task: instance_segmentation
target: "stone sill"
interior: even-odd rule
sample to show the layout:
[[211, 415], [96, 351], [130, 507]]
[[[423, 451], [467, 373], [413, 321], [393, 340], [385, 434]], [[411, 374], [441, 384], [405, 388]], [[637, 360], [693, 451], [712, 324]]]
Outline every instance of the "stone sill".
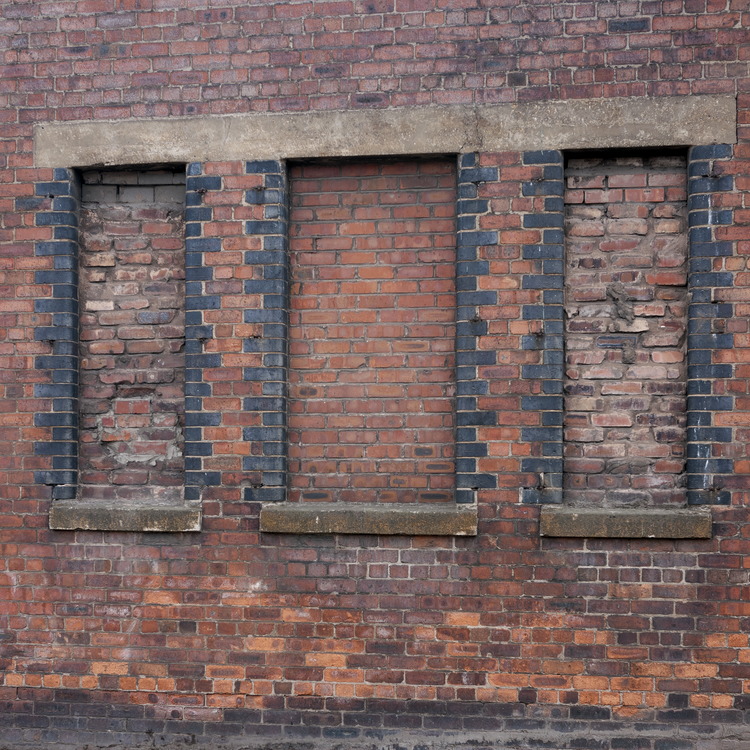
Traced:
[[66, 500], [53, 502], [50, 509], [49, 522], [50, 529], [61, 530], [133, 531], [144, 532], [193, 532], [200, 531], [202, 517], [200, 504], [160, 505], [153, 502], [119, 502], [103, 501], [91, 502]]
[[710, 509], [699, 507], [692, 508], [658, 509], [631, 508], [625, 509], [592, 509], [563, 506], [546, 506], [541, 509], [540, 526], [540, 536], [551, 537], [639, 538], [646, 539], [709, 539], [712, 535], [712, 518]]
[[263, 506], [260, 515], [260, 531], [274, 533], [311, 534], [437, 535], [460, 536], [473, 536], [477, 534], [477, 511], [475, 505], [440, 504], [392, 504], [283, 502]]

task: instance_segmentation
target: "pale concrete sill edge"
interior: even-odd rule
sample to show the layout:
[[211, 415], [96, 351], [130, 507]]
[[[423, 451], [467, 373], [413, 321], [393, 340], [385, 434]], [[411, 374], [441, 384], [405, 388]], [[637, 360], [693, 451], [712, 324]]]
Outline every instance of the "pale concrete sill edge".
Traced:
[[712, 535], [712, 514], [710, 508], [706, 507], [649, 509], [643, 508], [591, 509], [566, 506], [545, 506], [541, 508], [540, 525], [540, 535], [547, 537], [639, 538], [648, 539], [709, 539]]
[[260, 515], [260, 530], [264, 532], [302, 534], [334, 534], [424, 535], [473, 536], [477, 534], [477, 510], [475, 505], [449, 504], [439, 504], [315, 503], [298, 503], [282, 502], [263, 506]]
[[202, 515], [200, 503], [166, 504], [162, 505], [152, 502], [131, 503], [100, 501], [92, 502], [68, 500], [52, 501], [49, 517], [49, 528], [55, 530], [89, 530], [112, 531], [167, 532], [196, 532], [201, 530]]

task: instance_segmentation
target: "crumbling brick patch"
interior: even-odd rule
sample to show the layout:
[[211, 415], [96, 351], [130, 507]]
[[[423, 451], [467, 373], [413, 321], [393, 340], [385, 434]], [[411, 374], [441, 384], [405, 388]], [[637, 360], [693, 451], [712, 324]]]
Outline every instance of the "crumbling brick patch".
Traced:
[[684, 504], [685, 500], [687, 265], [686, 161], [683, 155], [570, 158], [566, 172], [566, 272], [565, 499], [583, 505], [599, 506]]
[[290, 249], [291, 281], [289, 406], [290, 500], [412, 502], [445, 502], [454, 500], [455, 276], [456, 173], [453, 161], [440, 160], [368, 161], [294, 165], [290, 170]]
[[185, 329], [184, 314], [184, 171], [163, 170], [143, 171], [94, 170], [83, 174], [80, 232], [80, 477], [79, 498], [178, 500], [183, 494], [184, 358]]

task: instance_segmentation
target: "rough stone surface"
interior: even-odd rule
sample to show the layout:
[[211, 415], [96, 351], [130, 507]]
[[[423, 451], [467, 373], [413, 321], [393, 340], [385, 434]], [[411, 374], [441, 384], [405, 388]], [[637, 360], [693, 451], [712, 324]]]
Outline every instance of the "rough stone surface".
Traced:
[[140, 501], [131, 498], [126, 505], [104, 501], [87, 502], [83, 501], [56, 501], [52, 504], [50, 512], [50, 528], [60, 530], [134, 531], [141, 532], [193, 532], [201, 530], [201, 509], [199, 504], [183, 505], [170, 504], [161, 506], [151, 498]]
[[282, 503], [265, 505], [261, 512], [260, 525], [261, 531], [297, 534], [334, 534], [425, 535], [474, 536], [477, 532], [476, 507], [451, 504], [420, 504], [322, 503], [305, 502], [301, 503]]
[[592, 509], [548, 506], [542, 509], [540, 531], [541, 536], [560, 537], [623, 538], [646, 539], [711, 539], [711, 514], [709, 509], [669, 509], [665, 510], [645, 509]]

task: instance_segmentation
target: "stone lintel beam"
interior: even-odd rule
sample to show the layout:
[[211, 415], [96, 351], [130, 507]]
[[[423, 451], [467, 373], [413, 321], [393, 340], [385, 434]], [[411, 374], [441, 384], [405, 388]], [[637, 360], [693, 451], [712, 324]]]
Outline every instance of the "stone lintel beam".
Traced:
[[190, 503], [179, 505], [162, 505], [154, 503], [141, 503], [130, 501], [123, 503], [68, 500], [64, 501], [53, 501], [50, 509], [49, 524], [51, 529], [62, 530], [136, 531], [143, 532], [193, 532], [201, 530], [201, 511], [200, 504]]
[[263, 506], [260, 516], [260, 529], [264, 532], [301, 534], [330, 534], [429, 535], [474, 536], [477, 532], [477, 506], [448, 503], [442, 504], [409, 504], [343, 502], [339, 503], [283, 502]]
[[652, 509], [640, 508], [594, 509], [552, 505], [542, 507], [540, 521], [540, 535], [547, 537], [575, 537], [669, 539], [709, 539], [712, 535], [712, 518], [710, 509], [701, 507]]
[[251, 160], [460, 153], [479, 151], [517, 151], [555, 149], [589, 149], [701, 145], [736, 142], [736, 100], [728, 95], [598, 99], [488, 105], [455, 105], [368, 110], [316, 111], [297, 113], [258, 113], [146, 119], [135, 118], [112, 121], [78, 121], [37, 123], [34, 128], [34, 158], [36, 167], [77, 167], [205, 161]]

